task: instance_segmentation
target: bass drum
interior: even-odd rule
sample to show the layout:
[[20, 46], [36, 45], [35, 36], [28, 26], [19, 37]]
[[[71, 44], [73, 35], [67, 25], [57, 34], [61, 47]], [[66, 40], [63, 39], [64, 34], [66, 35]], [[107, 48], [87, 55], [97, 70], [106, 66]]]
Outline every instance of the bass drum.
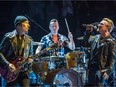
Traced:
[[82, 86], [82, 82], [81, 78], [75, 70], [69, 69], [60, 69], [62, 70], [57, 70], [52, 72], [47, 75], [48, 77], [47, 76], [46, 81], [50, 81], [48, 82], [46, 83], [48, 84], [52, 84], [56, 87], [82, 87], [83, 85]]

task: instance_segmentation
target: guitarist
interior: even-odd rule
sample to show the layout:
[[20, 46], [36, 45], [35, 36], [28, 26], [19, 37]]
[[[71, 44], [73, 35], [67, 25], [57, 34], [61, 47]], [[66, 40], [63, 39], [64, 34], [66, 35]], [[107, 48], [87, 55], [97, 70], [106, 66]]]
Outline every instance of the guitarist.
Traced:
[[[33, 49], [32, 38], [25, 33], [28, 33], [28, 31], [30, 27], [29, 20], [24, 16], [17, 16], [14, 21], [14, 25], [16, 29], [13, 31], [5, 34], [5, 35], [0, 45], [0, 66], [3, 68], [0, 68], [1, 76], [2, 74], [5, 79], [6, 79], [7, 86], [14, 86], [19, 85], [25, 87], [29, 87], [30, 84], [27, 70], [24, 68], [23, 70], [19, 69], [18, 73], [14, 79], [10, 79], [10, 78], [14, 76], [11, 73], [11, 77], [10, 75], [5, 77], [6, 73], [10, 72], [12, 73], [14, 72], [20, 67], [16, 66], [19, 61], [21, 62], [21, 60], [25, 60], [25, 58], [28, 60], [24, 62], [32, 62], [32, 58], [31, 57], [33, 54]], [[6, 70], [6, 72], [2, 70], [2, 69]], [[9, 79], [9, 80], [8, 82], [7, 79]]]

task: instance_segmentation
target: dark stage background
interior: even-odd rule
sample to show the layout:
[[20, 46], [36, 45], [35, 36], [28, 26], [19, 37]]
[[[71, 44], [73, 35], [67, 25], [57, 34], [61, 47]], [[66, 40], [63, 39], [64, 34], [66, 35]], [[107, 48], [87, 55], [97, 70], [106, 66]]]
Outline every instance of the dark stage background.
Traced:
[[[74, 36], [74, 39], [76, 43], [76, 46], [78, 46], [78, 41], [76, 38], [84, 35], [85, 27], [82, 27], [82, 24], [86, 24], [96, 22], [98, 22], [102, 20], [102, 18], [106, 17], [111, 18], [114, 22], [115, 25], [116, 21], [116, 4], [115, 0], [113, 1], [90, 1], [84, 0], [80, 1], [76, 0], [61, 0], [57, 1], [53, 0], [40, 0], [42, 1], [37, 0], [31, 1], [32, 0], [21, 1], [17, 0], [19, 1], [0, 1], [0, 41], [5, 33], [14, 30], [14, 20], [17, 15], [24, 15], [28, 17], [29, 18], [31, 27], [29, 31], [29, 34], [34, 40], [35, 41], [39, 42], [42, 36], [43, 36], [49, 32], [49, 21], [53, 18], [55, 18], [59, 20], [60, 28], [59, 33], [60, 33], [67, 36], [68, 33], [67, 30], [64, 18], [67, 18], [68, 23], [70, 30]], [[115, 34], [114, 36], [116, 36]], [[115, 28], [114, 29], [115, 31]]]
[[[115, 26], [116, 24], [116, 1], [114, 0], [108, 0], [110, 1], [104, 0], [105, 1], [101, 0], [98, 1], [94, 0], [89, 1], [87, 0], [50, 0], [25, 0], [19, 1], [21, 0], [13, 1], [2, 1], [0, 0], [0, 42], [1, 42], [3, 35], [6, 33], [14, 30], [14, 20], [17, 15], [24, 15], [29, 19], [31, 27], [29, 31], [29, 35], [33, 38], [34, 41], [39, 42], [42, 36], [43, 36], [49, 33], [49, 21], [53, 18], [54, 18], [58, 19], [60, 27], [59, 32], [60, 33], [67, 36], [68, 34], [68, 33], [64, 18], [67, 18], [68, 23], [70, 30], [72, 33], [74, 37], [74, 40], [77, 48], [80, 44], [78, 40], [76, 38], [84, 35], [85, 29], [85, 27], [82, 27], [82, 24], [87, 24], [95, 22], [99, 22], [103, 19], [101, 18], [107, 17], [113, 20]], [[114, 27], [114, 29], [112, 33], [113, 37], [116, 38], [116, 27]]]

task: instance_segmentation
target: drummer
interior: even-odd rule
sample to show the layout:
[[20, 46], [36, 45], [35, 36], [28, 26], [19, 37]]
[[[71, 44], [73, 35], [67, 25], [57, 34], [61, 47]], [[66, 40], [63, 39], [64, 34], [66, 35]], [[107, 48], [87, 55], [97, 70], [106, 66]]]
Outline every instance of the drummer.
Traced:
[[58, 58], [63, 57], [64, 57], [64, 46], [68, 47], [70, 50], [75, 50], [75, 44], [73, 40], [73, 36], [70, 31], [69, 33], [68, 31], [68, 39], [67, 37], [63, 35], [58, 33], [59, 28], [59, 24], [57, 19], [52, 19], [49, 24], [50, 33], [42, 37], [40, 42], [45, 44], [42, 46], [38, 46], [36, 50], [36, 53], [38, 53], [44, 48], [46, 48], [55, 43], [58, 43], [58, 45], [57, 49], [54, 49], [48, 52], [46, 55], [51, 56], [57, 56]]

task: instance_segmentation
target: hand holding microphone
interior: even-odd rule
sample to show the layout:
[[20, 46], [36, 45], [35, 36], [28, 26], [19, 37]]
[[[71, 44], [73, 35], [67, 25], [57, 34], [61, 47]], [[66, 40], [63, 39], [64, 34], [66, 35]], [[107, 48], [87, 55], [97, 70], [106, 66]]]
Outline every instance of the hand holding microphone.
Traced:
[[83, 27], [86, 27], [86, 30], [91, 30], [91, 31], [95, 30], [98, 31], [98, 26], [99, 22], [93, 22], [95, 23], [87, 24], [82, 24]]

